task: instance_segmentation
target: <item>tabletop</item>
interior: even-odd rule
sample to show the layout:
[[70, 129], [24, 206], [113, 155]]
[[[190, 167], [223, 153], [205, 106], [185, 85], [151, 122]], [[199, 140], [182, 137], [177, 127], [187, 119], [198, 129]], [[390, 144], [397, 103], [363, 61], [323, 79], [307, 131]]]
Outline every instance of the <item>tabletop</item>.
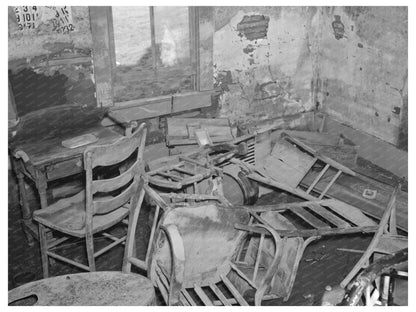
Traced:
[[27, 154], [31, 163], [35, 166], [54, 162], [73, 157], [82, 153], [87, 145], [81, 146], [77, 148], [67, 148], [62, 145], [62, 141], [89, 133], [94, 134], [99, 140], [92, 144], [111, 144], [122, 136], [122, 135], [101, 125], [101, 120], [107, 110], [94, 107], [85, 107], [75, 104], [71, 104], [44, 109], [25, 115], [13, 131], [9, 139], [9, 147], [13, 154], [20, 150]]
[[155, 292], [152, 282], [147, 278], [138, 274], [117, 272], [115, 271], [105, 271], [101, 272], [93, 272], [65, 275], [34, 281], [16, 288], [9, 291], [8, 296], [9, 305], [25, 305], [24, 299], [29, 300], [32, 296], [32, 305], [51, 306], [81, 306], [86, 305], [90, 306], [95, 305], [103, 306], [110, 305], [119, 305], [123, 306], [134, 305], [140, 306], [153, 304], [155, 297]]

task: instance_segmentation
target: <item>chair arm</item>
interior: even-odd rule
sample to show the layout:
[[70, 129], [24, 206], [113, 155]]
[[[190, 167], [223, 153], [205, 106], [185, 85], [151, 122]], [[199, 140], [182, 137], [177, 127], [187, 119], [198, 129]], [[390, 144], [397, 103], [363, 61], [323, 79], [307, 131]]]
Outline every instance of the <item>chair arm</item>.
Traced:
[[171, 224], [166, 226], [160, 226], [160, 229], [164, 231], [168, 239], [170, 245], [171, 255], [171, 275], [170, 279], [168, 305], [178, 305], [180, 301], [180, 294], [182, 287], [184, 277], [185, 263], [185, 253], [183, 241], [177, 228], [176, 225]]

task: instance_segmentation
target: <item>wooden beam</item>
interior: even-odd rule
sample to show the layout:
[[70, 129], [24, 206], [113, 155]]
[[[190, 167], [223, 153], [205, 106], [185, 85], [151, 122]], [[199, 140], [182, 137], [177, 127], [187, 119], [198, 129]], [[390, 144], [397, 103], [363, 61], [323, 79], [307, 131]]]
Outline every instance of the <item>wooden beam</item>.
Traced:
[[113, 106], [113, 97], [112, 62], [110, 38], [110, 29], [112, 29], [110, 17], [112, 16], [111, 11], [111, 7], [97, 6], [92, 6], [89, 8], [90, 12], [90, 21], [93, 44], [93, 53], [94, 75], [96, 87], [96, 92], [97, 106], [102, 107]]

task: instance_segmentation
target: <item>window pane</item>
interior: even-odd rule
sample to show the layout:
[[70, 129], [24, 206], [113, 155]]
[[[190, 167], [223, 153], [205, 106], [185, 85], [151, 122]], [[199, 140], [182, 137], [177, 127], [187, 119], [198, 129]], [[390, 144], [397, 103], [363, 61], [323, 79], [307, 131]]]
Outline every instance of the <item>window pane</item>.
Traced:
[[153, 61], [149, 7], [113, 7], [113, 18], [116, 59], [117, 64], [114, 75], [114, 98], [116, 103], [135, 99], [152, 97], [193, 90], [195, 70], [191, 68], [190, 53], [188, 7], [154, 7], [156, 70]]

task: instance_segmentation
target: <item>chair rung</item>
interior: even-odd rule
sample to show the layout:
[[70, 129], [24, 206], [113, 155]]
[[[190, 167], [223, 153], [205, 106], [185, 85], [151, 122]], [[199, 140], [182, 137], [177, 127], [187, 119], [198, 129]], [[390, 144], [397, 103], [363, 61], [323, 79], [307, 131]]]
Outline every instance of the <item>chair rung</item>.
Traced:
[[228, 279], [228, 278], [222, 275], [220, 275], [220, 277], [221, 279], [232, 294], [240, 305], [243, 306], [248, 306], [248, 304], [242, 296], [235, 287]]
[[48, 251], [47, 250], [47, 255], [51, 257], [59, 260], [73, 265], [87, 271], [90, 271], [89, 267], [85, 265], [81, 264], [70, 259], [64, 257], [52, 252]]
[[211, 300], [208, 297], [200, 286], [195, 284], [194, 287], [194, 289], [198, 296], [204, 304], [204, 305], [208, 306], [212, 306], [213, 304]]
[[125, 236], [121, 238], [108, 245], [95, 253], [94, 254], [94, 258], [95, 258], [101, 255], [117, 245], [121, 243], [126, 240], [126, 236]]
[[141, 269], [146, 270], [147, 270], [147, 265], [145, 261], [132, 257], [129, 257], [128, 260], [130, 263]]
[[214, 300], [213, 303], [215, 305], [231, 306], [232, 304], [225, 296], [221, 291], [215, 284], [211, 283], [210, 286], [211, 290], [213, 291], [220, 300]]
[[54, 241], [48, 244], [47, 248], [50, 249], [55, 247], [60, 244], [69, 239], [69, 237], [63, 237], [59, 239], [57, 239]]

